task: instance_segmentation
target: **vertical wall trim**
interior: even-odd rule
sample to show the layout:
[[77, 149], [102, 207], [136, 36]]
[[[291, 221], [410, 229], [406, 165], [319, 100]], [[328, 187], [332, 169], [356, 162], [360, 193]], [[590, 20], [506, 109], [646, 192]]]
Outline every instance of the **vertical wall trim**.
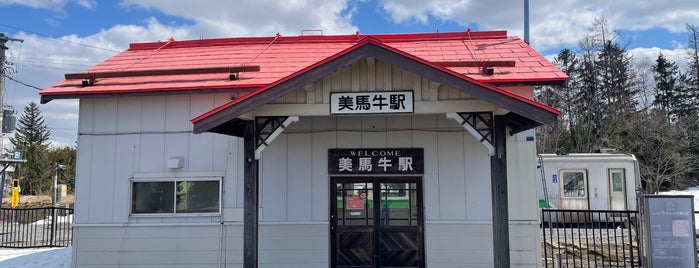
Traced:
[[256, 268], [258, 264], [258, 203], [259, 203], [258, 194], [259, 181], [258, 174], [258, 160], [255, 159], [256, 137], [256, 131], [255, 120], [247, 120], [245, 123], [244, 148], [244, 213], [244, 258], [243, 262], [245, 268]]
[[507, 178], [506, 139], [506, 128], [505, 117], [497, 114], [494, 118], [494, 145], [495, 153], [491, 158], [491, 177], [493, 232], [494, 266], [498, 268], [505, 267], [510, 267], [509, 236], [509, 231]]

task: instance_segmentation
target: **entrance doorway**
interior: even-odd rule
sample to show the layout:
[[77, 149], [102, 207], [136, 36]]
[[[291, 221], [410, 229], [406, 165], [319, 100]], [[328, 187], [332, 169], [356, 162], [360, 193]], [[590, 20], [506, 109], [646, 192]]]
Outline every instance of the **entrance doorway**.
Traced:
[[399, 176], [401, 177], [331, 177], [330, 219], [331, 259], [331, 267], [424, 267], [424, 223], [422, 181], [422, 177]]

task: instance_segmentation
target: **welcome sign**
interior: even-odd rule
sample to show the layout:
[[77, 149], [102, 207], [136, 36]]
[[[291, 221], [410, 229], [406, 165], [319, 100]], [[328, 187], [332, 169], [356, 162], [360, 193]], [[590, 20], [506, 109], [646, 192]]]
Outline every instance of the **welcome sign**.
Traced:
[[424, 152], [423, 148], [363, 148], [359, 149], [329, 149], [329, 153], [328, 174], [424, 174]]

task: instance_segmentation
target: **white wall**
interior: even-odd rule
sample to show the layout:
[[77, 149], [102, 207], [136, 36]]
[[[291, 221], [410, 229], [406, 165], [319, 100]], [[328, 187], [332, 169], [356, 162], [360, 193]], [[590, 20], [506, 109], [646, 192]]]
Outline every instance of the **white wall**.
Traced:
[[286, 132], [278, 137], [262, 154], [260, 171], [262, 222], [295, 221], [327, 221], [329, 192], [327, 168], [328, 148], [362, 148], [415, 147], [424, 148], [425, 158], [425, 204], [426, 220], [461, 221], [474, 221], [491, 220], [490, 203], [490, 162], [486, 149], [459, 125], [444, 115], [415, 115], [411, 116], [358, 116], [329, 118], [315, 117], [301, 117], [299, 122], [291, 125]]
[[[260, 203], [262, 207], [261, 221], [264, 226], [271, 227], [280, 234], [299, 232], [299, 224], [328, 235], [329, 190], [327, 168], [328, 148], [365, 148], [410, 147], [424, 148], [425, 159], [424, 190], [426, 258], [430, 267], [492, 267], [492, 220], [490, 180], [490, 158], [485, 148], [459, 125], [442, 114], [429, 115], [361, 116], [333, 117], [301, 117], [299, 122], [292, 125], [263, 152], [260, 171], [261, 187]], [[508, 179], [511, 226], [511, 255], [513, 267], [537, 267], [539, 253], [538, 246], [539, 231], [535, 180], [535, 154], [533, 141], [526, 141], [527, 132], [520, 137], [508, 137]], [[268, 262], [285, 262], [289, 265], [302, 265], [308, 261], [304, 254], [297, 254], [300, 248], [293, 243], [283, 243], [270, 250], [260, 247], [260, 256], [264, 256]], [[281, 239], [272, 234], [261, 230], [260, 244], [265, 239]], [[329, 250], [326, 240], [324, 247], [326, 261]], [[325, 262], [316, 267], [327, 267]], [[288, 224], [297, 224], [291, 229]], [[285, 256], [284, 260], [274, 256]]]
[[[210, 242], [219, 238], [221, 217], [146, 217], [130, 216], [130, 179], [139, 174], [158, 174], [163, 177], [211, 172], [225, 175], [222, 179], [223, 192], [222, 199], [224, 209], [242, 207], [242, 139], [216, 134], [192, 134], [192, 126], [189, 120], [230, 100], [230, 94], [206, 94], [202, 95], [190, 95], [114, 98], [82, 99], [80, 105], [74, 232], [74, 265], [91, 267], [95, 263], [120, 265], [124, 267], [148, 266], [156, 263], [168, 268], [176, 264], [190, 268], [193, 260], [204, 266], [218, 267], [218, 261], [214, 265], [209, 257], [218, 255], [221, 247]], [[171, 157], [181, 157], [184, 161], [183, 168], [174, 170], [166, 168], [166, 162]], [[240, 252], [227, 250], [229, 264], [242, 263]], [[226, 239], [242, 243], [240, 231], [230, 231], [239, 233]]]

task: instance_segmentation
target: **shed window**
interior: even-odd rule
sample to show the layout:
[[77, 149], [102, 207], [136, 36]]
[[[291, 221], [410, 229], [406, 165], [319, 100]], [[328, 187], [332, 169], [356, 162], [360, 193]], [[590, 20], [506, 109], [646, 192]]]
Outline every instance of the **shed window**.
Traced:
[[583, 198], [587, 196], [586, 183], [586, 178], [584, 170], [577, 170], [573, 171], [571, 170], [569, 171], [561, 171], [562, 182], [563, 192], [563, 197], [574, 198]]
[[204, 213], [220, 213], [220, 179], [173, 179], [169, 180], [163, 179], [155, 181], [132, 181], [131, 202], [131, 214], [181, 214]]

